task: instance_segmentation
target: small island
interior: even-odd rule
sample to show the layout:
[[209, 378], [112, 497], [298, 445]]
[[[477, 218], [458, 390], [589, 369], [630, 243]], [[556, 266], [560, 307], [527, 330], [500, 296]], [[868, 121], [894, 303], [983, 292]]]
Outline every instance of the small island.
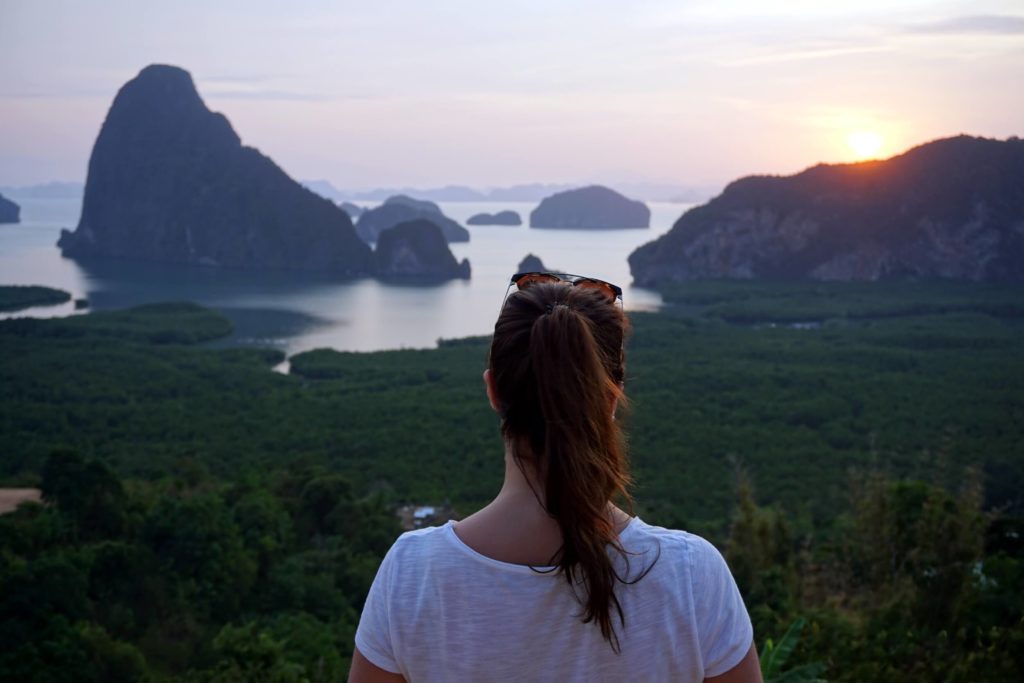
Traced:
[[401, 223], [382, 232], [378, 238], [375, 254], [377, 276], [383, 279], [433, 281], [456, 279], [470, 279], [470, 265], [468, 259], [458, 262], [451, 252], [439, 226], [430, 220], [417, 219]]
[[531, 253], [528, 253], [517, 266], [516, 273], [545, 272], [553, 272], [547, 268], [539, 257]]
[[530, 228], [582, 229], [615, 229], [648, 228], [650, 223], [650, 209], [642, 202], [632, 200], [608, 188], [596, 185], [557, 193], [544, 199], [530, 214]]
[[18, 204], [0, 195], [0, 223], [20, 223], [20, 208]]
[[443, 236], [447, 242], [469, 242], [469, 231], [443, 214], [438, 206], [432, 202], [414, 199], [404, 195], [397, 195], [387, 199], [382, 205], [365, 211], [360, 217], [355, 227], [358, 236], [368, 243], [376, 243], [384, 231], [401, 223], [421, 219], [428, 220], [440, 228]]
[[49, 306], [61, 304], [71, 300], [71, 294], [63, 290], [40, 286], [0, 286], [0, 311], [7, 312], [17, 311], [38, 306]]
[[505, 210], [494, 214], [486, 213], [475, 214], [466, 221], [468, 225], [487, 225], [510, 226], [520, 226], [522, 223], [521, 217], [517, 212], [509, 210]]
[[399, 194], [388, 197], [384, 202], [385, 205], [398, 204], [408, 206], [422, 212], [437, 215], [443, 215], [443, 213], [438, 205], [434, 202], [429, 200], [417, 199], [405, 194]]

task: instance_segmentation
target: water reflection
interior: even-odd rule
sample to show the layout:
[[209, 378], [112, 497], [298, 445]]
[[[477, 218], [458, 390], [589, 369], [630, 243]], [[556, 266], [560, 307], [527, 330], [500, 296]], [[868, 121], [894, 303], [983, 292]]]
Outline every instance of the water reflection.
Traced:
[[[457, 259], [470, 258], [473, 278], [432, 284], [406, 285], [369, 279], [347, 280], [320, 273], [236, 270], [108, 260], [75, 261], [63, 258], [55, 245], [60, 228], [75, 225], [80, 203], [67, 200], [25, 200], [22, 204], [23, 224], [0, 226], [0, 284], [39, 284], [66, 289], [75, 298], [86, 298], [93, 310], [113, 309], [161, 301], [192, 301], [221, 311], [235, 323], [235, 333], [222, 343], [274, 346], [290, 354], [319, 347], [361, 351], [394, 348], [433, 347], [438, 340], [490, 333], [509, 276], [526, 253], [538, 254], [548, 266], [593, 276], [623, 285], [626, 310], [657, 308], [661, 304], [658, 293], [631, 286], [626, 256], [637, 246], [665, 232], [686, 207], [674, 204], [652, 204], [652, 229], [603, 231], [533, 230], [527, 227], [470, 226], [471, 242], [451, 245]], [[527, 217], [534, 204], [500, 203], [443, 203], [444, 212], [462, 224], [474, 213], [512, 209]], [[15, 314], [43, 316], [72, 314], [74, 307], [70, 304], [34, 309]]]

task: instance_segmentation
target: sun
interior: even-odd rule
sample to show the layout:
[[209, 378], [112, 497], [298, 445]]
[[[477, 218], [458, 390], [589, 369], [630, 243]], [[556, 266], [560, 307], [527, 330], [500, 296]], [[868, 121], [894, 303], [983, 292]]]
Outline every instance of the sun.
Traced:
[[880, 135], [874, 132], [862, 131], [857, 131], [849, 134], [847, 138], [847, 143], [849, 147], [854, 153], [856, 160], [865, 160], [877, 158], [879, 152], [883, 145], [883, 141]]

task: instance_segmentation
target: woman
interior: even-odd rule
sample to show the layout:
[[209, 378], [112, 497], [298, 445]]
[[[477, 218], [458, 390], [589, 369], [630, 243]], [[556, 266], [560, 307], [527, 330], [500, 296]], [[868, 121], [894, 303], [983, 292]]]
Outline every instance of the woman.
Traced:
[[489, 402], [500, 417], [505, 450], [505, 477], [502, 489], [492, 503], [460, 522], [409, 532], [400, 537], [382, 562], [359, 622], [350, 681], [451, 680], [669, 680], [761, 681], [749, 618], [723, 558], [708, 542], [691, 534], [650, 526], [620, 509], [614, 501], [629, 502], [629, 478], [622, 434], [614, 415], [623, 400], [625, 319], [620, 288], [596, 279], [523, 272], [514, 276], [495, 328], [484, 382]]

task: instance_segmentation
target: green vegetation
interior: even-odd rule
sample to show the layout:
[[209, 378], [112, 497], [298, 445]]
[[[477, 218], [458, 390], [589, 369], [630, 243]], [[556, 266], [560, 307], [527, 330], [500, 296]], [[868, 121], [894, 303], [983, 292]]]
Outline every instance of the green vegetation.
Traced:
[[806, 619], [797, 618], [777, 644], [770, 637], [766, 640], [759, 654], [762, 675], [765, 683], [819, 683], [823, 680], [818, 678], [818, 674], [826, 667], [820, 662], [807, 663], [795, 668], [789, 669], [783, 672], [783, 668], [799, 642], [800, 634], [806, 623]]
[[947, 282], [896, 282], [883, 284], [868, 282], [815, 282], [766, 283], [762, 281], [720, 280], [669, 284], [663, 290], [665, 302], [691, 310], [699, 307], [704, 315], [738, 323], [823, 321], [834, 318], [860, 319], [944, 314], [962, 312], [983, 313], [997, 317], [1024, 318], [1024, 297], [1021, 288], [981, 283]]
[[[450, 503], [465, 515], [497, 492], [502, 466], [498, 424], [482, 393], [486, 338], [444, 341], [438, 349], [361, 354], [319, 350], [294, 356], [290, 377], [271, 372], [279, 351], [196, 347], [231, 330], [223, 317], [186, 303], [59, 319], [0, 321], [0, 476], [12, 485], [42, 485], [46, 501], [0, 518], [0, 616], [5, 642], [23, 644], [0, 657], [0, 677], [21, 679], [331, 680], [345, 669], [358, 610], [383, 551], [397, 532], [392, 509], [400, 503]], [[694, 315], [635, 314], [628, 366], [629, 426], [638, 512], [649, 522], [701, 532], [724, 547], [779, 680], [818, 676], [828, 680], [1005, 680], [1024, 665], [1024, 548], [1020, 544], [1024, 463], [1024, 322], [1016, 312], [1021, 290], [945, 285], [883, 288], [702, 283], [669, 298]], [[717, 306], [741, 302], [769, 321], [817, 309], [821, 328], [807, 329], [728, 324]]]
[[65, 303], [71, 299], [71, 294], [63, 290], [40, 286], [19, 286], [1, 285], [0, 290], [0, 311], [16, 311], [36, 306], [47, 306]]
[[990, 505], [1019, 505], [1024, 476], [1024, 326], [979, 314], [954, 314], [843, 323], [818, 329], [736, 327], [714, 320], [635, 315], [635, 334], [630, 346], [627, 391], [633, 398], [634, 414], [630, 433], [640, 501], [646, 506], [666, 504], [671, 510], [658, 510], [659, 517], [672, 511], [684, 515], [678, 522], [720, 538], [733, 500], [729, 483], [738, 465], [747, 470], [767, 504], [780, 504], [811, 526], [834, 517], [846, 491], [849, 468], [878, 469], [899, 478], [920, 478], [952, 487], [964, 465], [982, 466]]
[[127, 310], [99, 312], [90, 315], [50, 319], [22, 318], [6, 321], [0, 335], [29, 339], [60, 339], [90, 342], [106, 339], [157, 344], [193, 344], [218, 338], [231, 332], [231, 322], [222, 316], [192, 303], [162, 303], [141, 306]]
[[381, 557], [399, 531], [393, 513], [377, 498], [356, 498], [347, 480], [308, 464], [285, 469], [240, 471], [231, 484], [214, 480], [197, 462], [182, 459], [169, 474], [152, 481], [123, 482], [104, 465], [61, 450], [47, 460], [40, 480], [46, 506], [31, 502], [0, 518], [0, 629], [7, 641], [0, 655], [0, 673], [6, 681], [112, 681], [183, 680], [199, 682], [290, 681], [337, 681], [345, 676], [359, 613]]
[[[748, 486], [740, 485], [738, 505], [725, 552], [754, 621], [755, 634], [781, 634], [796, 615], [801, 615], [776, 646], [766, 641], [761, 653], [771, 657], [762, 663], [767, 680], [788, 681], [824, 679], [839, 681], [1015, 681], [1024, 664], [1024, 549], [1021, 539], [1024, 521], [981, 508], [981, 487], [970, 469], [956, 494], [922, 481], [894, 481], [873, 475], [852, 477], [848, 507], [814, 537], [796, 534], [783, 510], [755, 506]], [[798, 664], [784, 671], [778, 670], [791, 653]], [[796, 642], [804, 616], [809, 626]]]

